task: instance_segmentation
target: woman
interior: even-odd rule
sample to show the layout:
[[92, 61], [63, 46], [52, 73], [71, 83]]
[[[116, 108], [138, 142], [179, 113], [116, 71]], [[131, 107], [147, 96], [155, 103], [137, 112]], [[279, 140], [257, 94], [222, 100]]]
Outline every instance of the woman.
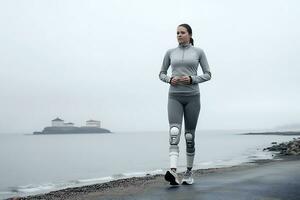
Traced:
[[[194, 42], [192, 36], [192, 28], [187, 24], [180, 24], [177, 28], [177, 34], [178, 46], [175, 48], [169, 49], [165, 54], [159, 75], [159, 79], [162, 81], [170, 84], [168, 98], [169, 139], [170, 146], [169, 147], [170, 169], [165, 173], [165, 180], [170, 182], [171, 185], [179, 185], [180, 183], [176, 172], [177, 166], [177, 162], [179, 155], [179, 147], [178, 145], [180, 140], [183, 115], [185, 124], [186, 153], [187, 169], [183, 175], [182, 184], [193, 184], [192, 170], [195, 153], [195, 131], [200, 110], [200, 93], [198, 84], [207, 81], [211, 79], [211, 74], [205, 53], [201, 48], [194, 47]], [[197, 75], [198, 64], [200, 63], [203, 73], [202, 75]], [[167, 76], [167, 70], [171, 64], [172, 70], [172, 76]]]

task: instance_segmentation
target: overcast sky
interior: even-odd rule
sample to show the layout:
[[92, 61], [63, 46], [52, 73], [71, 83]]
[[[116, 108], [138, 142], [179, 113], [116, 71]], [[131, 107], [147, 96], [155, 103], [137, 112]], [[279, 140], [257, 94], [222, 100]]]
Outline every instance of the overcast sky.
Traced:
[[[200, 84], [201, 108], [197, 129], [265, 129], [287, 124], [300, 122], [300, 55], [299, 23], [300, 15], [300, 2], [295, 0], [273, 0], [225, 1], [207, 0], [181, 1], [171, 0], [167, 1], [115, 0], [106, 1], [50, 0], [23, 1], [0, 0], [0, 133], [7, 133], [39, 131], [50, 125], [52, 119], [59, 117], [78, 126], [85, 125], [85, 121], [91, 119], [100, 120], [104, 128], [116, 131], [168, 130], [167, 106], [168, 84], [159, 80], [158, 76], [164, 55], [167, 50], [177, 46], [176, 33], [177, 24], [186, 23], [191, 25], [196, 46], [202, 48], [206, 54], [211, 69], [212, 80]], [[197, 73], [202, 74], [200, 65]]]

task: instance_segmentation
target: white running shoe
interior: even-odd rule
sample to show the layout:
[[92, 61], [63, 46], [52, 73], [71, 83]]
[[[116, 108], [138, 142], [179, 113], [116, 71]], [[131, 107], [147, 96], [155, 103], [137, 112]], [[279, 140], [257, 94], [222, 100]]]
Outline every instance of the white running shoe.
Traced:
[[180, 184], [177, 173], [172, 170], [168, 170], [165, 175], [164, 177], [166, 181], [170, 182], [170, 185], [178, 185]]
[[194, 180], [192, 174], [193, 176], [193, 172], [190, 170], [186, 170], [188, 171], [185, 171], [183, 175], [182, 184], [186, 185], [190, 185], [193, 184]]

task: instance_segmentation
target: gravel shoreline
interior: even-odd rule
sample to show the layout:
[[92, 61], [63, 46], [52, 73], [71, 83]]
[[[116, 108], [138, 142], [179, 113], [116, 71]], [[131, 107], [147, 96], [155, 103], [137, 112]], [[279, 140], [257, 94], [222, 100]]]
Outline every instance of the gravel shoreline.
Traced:
[[[151, 187], [159, 185], [169, 185], [164, 179], [164, 174], [159, 174], [157, 175], [149, 175], [142, 177], [134, 177], [111, 181], [110, 182], [77, 187], [68, 188], [47, 193], [38, 195], [34, 195], [25, 197], [17, 197], [9, 198], [9, 200], [59, 200], [57, 199], [66, 200], [70, 200], [85, 199], [84, 196], [88, 195], [90, 196], [94, 194], [99, 197], [105, 195], [113, 194], [132, 193], [138, 192]], [[294, 138], [294, 140], [289, 142], [279, 144], [271, 143], [274, 145], [263, 150], [274, 151], [273, 159], [265, 159], [255, 160], [238, 165], [235, 166], [225, 167], [193, 170], [195, 178], [199, 177], [213, 173], [221, 173], [226, 171], [230, 171], [254, 167], [261, 165], [269, 164], [275, 162], [282, 162], [292, 160], [300, 160], [300, 154], [298, 154], [300, 151], [300, 136], [298, 139]], [[286, 152], [290, 149], [288, 148], [293, 148], [293, 152], [298, 152], [295, 154], [287, 154], [281, 152], [282, 148]], [[178, 173], [181, 178], [183, 173]]]

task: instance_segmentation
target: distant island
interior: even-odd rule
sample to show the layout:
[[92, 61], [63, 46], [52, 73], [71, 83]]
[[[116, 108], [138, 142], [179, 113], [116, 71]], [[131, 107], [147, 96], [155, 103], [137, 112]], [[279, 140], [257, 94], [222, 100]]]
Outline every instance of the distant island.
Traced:
[[68, 123], [64, 123], [64, 120], [61, 119], [57, 117], [57, 118], [52, 120], [52, 126], [46, 127], [40, 132], [36, 131], [32, 133], [36, 135], [51, 134], [77, 134], [96, 133], [111, 133], [111, 131], [100, 127], [100, 121], [94, 120], [90, 120], [86, 121], [86, 126], [77, 127], [73, 125], [75, 124], [70, 122]]
[[240, 135], [300, 135], [300, 131], [274, 131], [272, 132], [255, 132], [243, 133], [238, 134]]

